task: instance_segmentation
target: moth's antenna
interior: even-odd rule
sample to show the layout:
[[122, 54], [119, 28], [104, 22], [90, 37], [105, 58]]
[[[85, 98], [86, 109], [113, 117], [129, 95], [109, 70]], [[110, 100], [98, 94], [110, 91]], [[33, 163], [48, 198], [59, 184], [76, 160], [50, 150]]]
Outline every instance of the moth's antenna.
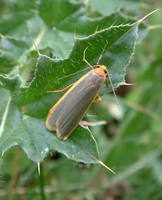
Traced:
[[90, 68], [94, 69], [92, 65], [88, 62], [85, 55], [86, 55], [86, 50], [87, 52], [88, 47], [86, 47], [83, 53], [83, 60], [88, 66], [89, 67], [82, 69], [84, 70], [80, 70], [76, 72], [72, 73], [69, 75], [65, 75], [65, 76], [58, 79], [59, 80], [72, 76], [84, 71], [85, 71], [89, 68]]
[[119, 107], [120, 109], [121, 107], [117, 97], [114, 87], [112, 82], [111, 75], [107, 69], [107, 71], [108, 75], [111, 87], [114, 95], [115, 99], [116, 102]]
[[61, 80], [67, 78], [71, 76], [73, 76], [82, 72], [86, 71], [89, 67], [86, 68], [82, 69], [84, 70], [80, 70], [76, 72], [72, 73], [68, 75], [66, 75], [63, 77], [57, 79], [57, 80]]
[[98, 59], [97, 64], [97, 66], [102, 58], [107, 46], [108, 46], [108, 41], [106, 39], [106, 43], [103, 49], [101, 54]]
[[83, 60], [87, 65], [93, 69], [94, 69], [92, 65], [88, 62], [85, 55], [88, 48], [89, 47], [86, 47], [83, 53]]

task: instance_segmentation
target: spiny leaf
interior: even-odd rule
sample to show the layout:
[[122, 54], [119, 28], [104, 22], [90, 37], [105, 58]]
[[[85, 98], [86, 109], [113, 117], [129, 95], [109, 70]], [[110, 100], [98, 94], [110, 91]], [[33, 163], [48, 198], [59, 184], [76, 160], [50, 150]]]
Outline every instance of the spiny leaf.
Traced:
[[[0, 76], [1, 90], [0, 88], [1, 100], [0, 116], [1, 120], [0, 133], [1, 137], [0, 144], [0, 151], [2, 155], [8, 149], [13, 146], [18, 145], [25, 151], [29, 158], [36, 162], [41, 162], [50, 150], [55, 150], [62, 153], [71, 159], [88, 163], [97, 163], [97, 153], [95, 143], [88, 131], [82, 128], [78, 128], [67, 141], [63, 141], [57, 138], [54, 133], [49, 132], [46, 128], [44, 123], [44, 119], [49, 109], [58, 99], [58, 95], [46, 93], [49, 90], [61, 89], [81, 76], [80, 71], [86, 72], [87, 67], [83, 60], [83, 52], [87, 46], [86, 58], [92, 65], [96, 63], [103, 50], [103, 48], [108, 41], [108, 44], [100, 64], [106, 65], [111, 73], [114, 86], [117, 87], [125, 83], [124, 79], [126, 67], [129, 63], [133, 55], [138, 33], [138, 28], [132, 19], [125, 16], [118, 12], [108, 16], [96, 18], [96, 17], [90, 18], [83, 4], [73, 4], [66, 0], [55, 1], [48, 0], [46, 1], [40, 1], [38, 5], [32, 3], [28, 5], [31, 16], [26, 16], [26, 12], [23, 7], [22, 20], [11, 20], [12, 30], [9, 30], [9, 20], [7, 23], [6, 28], [2, 18], [1, 24], [3, 24], [2, 29], [2, 33], [7, 35], [2, 36], [1, 41], [2, 53], [0, 58], [1, 70], [4, 74]], [[17, 7], [10, 15], [14, 18], [22, 9], [23, 4], [14, 1]], [[58, 10], [54, 11], [53, 2], [58, 8], [62, 7], [65, 12], [60, 14]], [[74, 33], [77, 34], [74, 40]]]
[[87, 130], [80, 127], [77, 134], [74, 133], [72, 137], [66, 141], [60, 140], [56, 136], [52, 134], [46, 129], [44, 124], [44, 120], [40, 120], [26, 116], [22, 116], [20, 110], [12, 103], [7, 102], [6, 107], [7, 111], [5, 111], [6, 117], [2, 121], [0, 131], [1, 129], [0, 136], [1, 137], [0, 144], [0, 153], [2, 154], [8, 149], [16, 145], [20, 146], [26, 153], [30, 159], [36, 162], [41, 162], [50, 150], [54, 150], [62, 153], [70, 159], [78, 161], [79, 162], [94, 163], [98, 162], [93, 158], [98, 156], [96, 150], [94, 143]]

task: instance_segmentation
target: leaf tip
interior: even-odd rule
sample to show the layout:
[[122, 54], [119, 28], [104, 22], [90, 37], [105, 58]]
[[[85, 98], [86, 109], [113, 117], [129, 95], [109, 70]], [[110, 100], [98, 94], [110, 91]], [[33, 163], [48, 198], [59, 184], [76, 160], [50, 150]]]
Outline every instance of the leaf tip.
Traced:
[[160, 9], [156, 9], [152, 11], [146, 15], [136, 22], [135, 21], [134, 25], [137, 25], [141, 23], [147, 18], [159, 10]]
[[38, 162], [37, 165], [38, 173], [40, 177], [40, 162]]
[[108, 170], [114, 174], [116, 174], [114, 171], [101, 161], [102, 160], [97, 160], [99, 164], [100, 164]]
[[114, 171], [115, 170], [113, 170], [109, 167], [102, 161], [97, 159], [97, 158], [93, 156], [94, 161], [95, 160], [102, 166], [111, 172], [111, 173], [116, 174]]

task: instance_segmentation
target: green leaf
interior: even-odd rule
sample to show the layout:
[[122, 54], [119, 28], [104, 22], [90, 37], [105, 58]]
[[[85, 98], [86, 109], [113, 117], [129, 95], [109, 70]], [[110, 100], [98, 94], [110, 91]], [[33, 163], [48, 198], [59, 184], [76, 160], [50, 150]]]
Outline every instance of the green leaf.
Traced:
[[0, 120], [2, 123], [2, 118], [4, 114], [6, 109], [5, 110], [6, 104], [6, 102], [9, 100], [10, 96], [9, 92], [5, 89], [1, 88], [0, 89], [0, 94], [1, 98], [0, 105]]
[[106, 56], [103, 60], [103, 63], [107, 66], [109, 70], [112, 75], [111, 80], [112, 78], [113, 86], [115, 87], [119, 87], [120, 85], [124, 85], [126, 84], [125, 79], [126, 72], [126, 68], [129, 64], [131, 61], [134, 51], [135, 46], [138, 36], [138, 27], [135, 27], [129, 31], [128, 32], [128, 33], [124, 35], [112, 46], [108, 52], [107, 57]]
[[[128, 31], [132, 29], [132, 25], [122, 25], [120, 26], [114, 26], [110, 28], [100, 31], [86, 38], [81, 39], [76, 41], [75, 45], [69, 59], [61, 60], [57, 60], [51, 59], [45, 56], [40, 56], [37, 67], [35, 78], [31, 83], [29, 87], [18, 90], [14, 94], [16, 102], [21, 105], [33, 102], [40, 99], [46, 95], [48, 90], [56, 90], [64, 87], [68, 80], [62, 78], [60, 82], [59, 79], [71, 73], [75, 73], [80, 70], [85, 68], [85, 64], [82, 59], [83, 59], [83, 53], [88, 44], [89, 49], [87, 51], [86, 55], [87, 59], [92, 65], [96, 63], [101, 53], [106, 42], [108, 41], [108, 46], [106, 52], [112, 51], [112, 56], [112, 60], [118, 65], [114, 66], [114, 73], [110, 70], [112, 74], [113, 77], [116, 74], [118, 74], [116, 79], [119, 79], [113, 83], [117, 86], [124, 83], [123, 81], [125, 73], [125, 66], [129, 63], [134, 47], [135, 42], [137, 38], [137, 28], [133, 29], [131, 33]], [[119, 53], [123, 52], [123, 55], [118, 56], [117, 60], [113, 56], [113, 50]], [[107, 60], [111, 59], [111, 57], [107, 57]], [[126, 36], [128, 32], [128, 41]], [[126, 51], [122, 51], [124, 47]], [[110, 69], [112, 65], [108, 65]], [[119, 72], [115, 69], [118, 68]], [[121, 37], [124, 36], [124, 38]]]
[[[76, 130], [68, 140], [64, 141], [57, 138], [54, 133], [48, 131], [45, 127], [44, 119], [52, 105], [57, 101], [60, 96], [59, 94], [50, 94], [46, 91], [61, 89], [74, 82], [90, 69], [86, 65], [83, 61], [83, 53], [87, 47], [86, 58], [91, 65], [96, 64], [107, 42], [108, 43], [100, 63], [106, 65], [111, 74], [114, 87], [125, 84], [125, 76], [126, 66], [130, 63], [134, 50], [138, 34], [138, 26], [135, 25], [134, 20], [129, 17], [123, 15], [119, 12], [103, 17], [90, 17], [83, 4], [73, 4], [66, 0], [53, 0], [41, 1], [37, 4], [33, 3], [29, 4], [25, 1], [29, 9], [30, 17], [26, 16], [27, 12], [21, 3], [15, 0], [15, 8], [13, 12], [5, 14], [9, 20], [18, 15], [22, 16], [22, 21], [11, 20], [12, 30], [9, 29], [10, 22], [3, 18], [0, 23], [2, 26], [2, 33], [7, 35], [1, 36], [1, 48], [2, 53], [0, 59], [0, 69], [3, 74], [0, 77], [0, 93], [6, 92], [2, 96], [1, 122], [0, 131], [1, 138], [0, 145], [0, 151], [2, 154], [8, 149], [13, 146], [18, 145], [25, 151], [29, 158], [36, 162], [42, 161], [48, 151], [57, 151], [62, 153], [71, 159], [88, 163], [96, 163], [97, 153], [95, 143], [87, 130], [79, 127]], [[59, 7], [65, 12], [59, 12]], [[10, 90], [10, 95], [5, 89]], [[74, 33], [76, 33], [76, 37], [74, 39]], [[6, 28], [4, 22], [7, 22]]]
[[[31, 10], [37, 8], [35, 4], [29, 4], [29, 9], [30, 17], [25, 16], [29, 14], [26, 11], [22, 12], [22, 6], [17, 0], [15, 5], [15, 10], [12, 10], [9, 18], [11, 21], [2, 20], [1, 26], [3, 34], [7, 34], [13, 37], [17, 42], [21, 37], [22, 41], [26, 44], [20, 54], [18, 47], [14, 50], [15, 54], [13, 58], [11, 58], [10, 51], [6, 51], [6, 47], [3, 51], [3, 45], [2, 48], [2, 56], [4, 50], [5, 52], [3, 59], [4, 65], [4, 73], [10, 72], [12, 66], [17, 66], [19, 70], [27, 61], [27, 59], [31, 51], [36, 48], [40, 50], [42, 53], [46, 53], [48, 51], [48, 56], [64, 58], [67, 58], [71, 51], [74, 45], [74, 35], [78, 34], [80, 35], [86, 36], [93, 33], [97, 30], [101, 30], [108, 27], [112, 25], [116, 25], [130, 23], [135, 21], [119, 13], [115, 13], [110, 16], [102, 17], [93, 19], [88, 17], [86, 10], [82, 4], [74, 4], [70, 3], [66, 0], [56, 0], [52, 1], [41, 1], [39, 7], [39, 12], [40, 16]], [[59, 12], [59, 9], [56, 9], [57, 6], [62, 8], [66, 8], [67, 12]], [[10, 24], [13, 23], [12, 30], [4, 30]], [[17, 21], [12, 22], [12, 19], [17, 19]], [[9, 41], [13, 47], [13, 41]], [[20, 17], [15, 16], [20, 14]], [[47, 8], [50, 7], [50, 9]], [[10, 50], [13, 51], [13, 49]]]
[[0, 50], [1, 48], [0, 55], [0, 61], [1, 65], [0, 69], [0, 73], [7, 73], [15, 66], [21, 63], [26, 57], [24, 50], [28, 48], [27, 44], [20, 40], [17, 40], [9, 37], [1, 36], [0, 37]]
[[42, 0], [40, 4], [40, 15], [44, 21], [47, 25], [48, 27], [53, 26], [57, 29], [60, 30], [74, 34], [88, 35], [93, 33], [98, 30], [101, 30], [110, 26], [114, 25], [118, 25], [120, 24], [134, 22], [134, 20], [127, 17], [123, 15], [119, 12], [113, 13], [112, 15], [103, 17], [93, 18], [88, 17], [86, 10], [86, 8], [82, 5], [84, 4], [74, 4], [70, 3], [66, 0], [50, 0], [44, 1]]
[[10, 78], [6, 77], [8, 76], [4, 76], [0, 75], [0, 87], [5, 88], [11, 91], [13, 91], [19, 87], [20, 87], [21, 82], [19, 78], [20, 77]]
[[11, 1], [13, 0], [7, 0], [9, 1], [2, 0], [1, 3], [0, 22], [0, 33], [3, 34], [13, 36], [19, 36], [25, 34], [26, 34], [27, 29], [26, 28], [26, 21], [31, 18], [34, 14], [34, 12], [33, 12], [36, 7], [36, 5], [34, 2], [34, 1], [23, 0], [21, 1], [17, 0]]
[[90, 6], [91, 9], [96, 12], [103, 16], [106, 16], [111, 14], [117, 11], [118, 10], [119, 10], [123, 9], [128, 11], [128, 13], [133, 12], [135, 12], [136, 9], [138, 13], [141, 5], [141, 2], [136, 0], [129, 1], [129, 0], [99, 0], [101, 1], [96, 0], [92, 0], [87, 2], [88, 6]]
[[70, 159], [75, 160], [79, 162], [92, 163], [96, 163], [96, 160], [93, 159], [98, 157], [94, 142], [90, 136], [89, 132], [82, 128], [79, 128], [76, 134], [74, 132], [71, 138], [66, 141], [61, 140], [56, 136], [48, 131], [45, 127], [44, 120], [39, 120], [35, 118], [32, 118], [28, 116], [23, 116], [18, 108], [11, 101], [10, 96], [6, 104], [6, 108], [3, 115], [0, 130], [0, 138], [1, 136], [0, 145], [0, 152], [2, 155], [5, 151], [13, 146], [17, 145], [21, 147], [30, 159], [36, 162], [41, 162], [47, 154], [51, 150], [57, 151], [63, 154]]
[[90, 2], [89, 0], [89, 5], [91, 6], [93, 10], [97, 11], [103, 15], [109, 15], [116, 11], [118, 9], [124, 4], [125, 0], [118, 0], [114, 1], [112, 0], [106, 1], [108, 0], [99, 0], [101, 1], [95, 0], [91, 0]]
[[41, 0], [39, 9], [40, 15], [47, 25], [52, 26], [58, 27], [57, 26], [68, 18], [69, 18], [79, 10], [80, 6], [79, 4], [71, 4], [69, 1], [65, 0], [47, 0], [45, 1]]

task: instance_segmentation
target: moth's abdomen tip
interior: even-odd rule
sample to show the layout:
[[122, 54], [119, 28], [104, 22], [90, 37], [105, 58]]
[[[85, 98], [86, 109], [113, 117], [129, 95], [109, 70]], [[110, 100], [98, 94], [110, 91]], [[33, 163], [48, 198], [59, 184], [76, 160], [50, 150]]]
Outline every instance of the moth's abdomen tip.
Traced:
[[50, 131], [56, 131], [56, 128], [54, 127], [49, 124], [49, 120], [47, 119], [45, 123], [46, 128]]
[[66, 140], [68, 139], [68, 136], [62, 136], [57, 134], [57, 136], [59, 139]]

